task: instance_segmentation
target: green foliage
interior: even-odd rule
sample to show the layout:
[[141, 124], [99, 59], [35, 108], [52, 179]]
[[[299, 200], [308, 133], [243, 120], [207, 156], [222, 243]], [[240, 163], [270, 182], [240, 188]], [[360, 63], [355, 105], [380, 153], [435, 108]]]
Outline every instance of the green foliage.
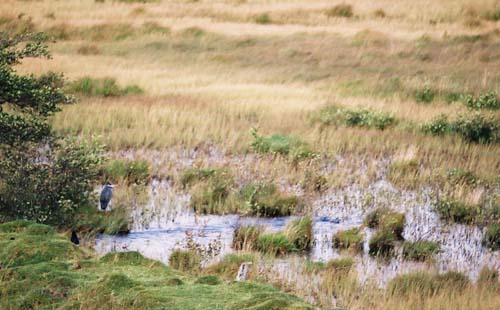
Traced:
[[289, 253], [296, 251], [296, 249], [293, 242], [289, 241], [286, 235], [282, 233], [270, 233], [268, 234], [264, 234], [260, 235], [257, 241], [257, 249], [261, 252], [275, 256], [282, 256]]
[[326, 11], [326, 15], [329, 17], [340, 17], [349, 18], [353, 16], [353, 9], [351, 5], [343, 3], [336, 5]]
[[219, 278], [217, 276], [213, 275], [207, 275], [205, 276], [199, 277], [195, 282], [195, 284], [214, 285], [222, 284]]
[[239, 251], [243, 250], [248, 251], [253, 250], [257, 248], [257, 242], [259, 237], [262, 233], [263, 229], [261, 226], [240, 226], [234, 231], [233, 240], [233, 249]]
[[333, 125], [341, 125], [353, 127], [377, 128], [375, 129], [383, 130], [392, 126], [397, 123], [395, 117], [388, 113], [375, 111], [365, 108], [341, 108], [334, 106], [328, 106], [313, 114], [312, 120], [326, 126]]
[[281, 155], [288, 156], [294, 160], [300, 160], [306, 158], [312, 157], [313, 153], [310, 148], [308, 144], [302, 141], [295, 137], [286, 135], [279, 134], [275, 134], [268, 136], [260, 136], [255, 129], [251, 129], [251, 133], [253, 140], [251, 144], [251, 148], [255, 151], [261, 153], [267, 153], [275, 155], [277, 154]]
[[490, 249], [494, 251], [500, 250], [500, 224], [492, 224], [487, 227], [487, 228], [483, 238], [483, 245]]
[[430, 122], [423, 125], [422, 127], [422, 131], [429, 134], [436, 136], [440, 136], [446, 134], [454, 132], [451, 125], [448, 121], [448, 119], [446, 115], [441, 115], [436, 118]]
[[[0, 180], [4, 181], [0, 191], [0, 214], [8, 219], [24, 218], [42, 223], [60, 226], [70, 225], [74, 222], [75, 216], [82, 207], [92, 204], [91, 192], [98, 173], [101, 162], [101, 148], [99, 144], [73, 140], [69, 140], [56, 145], [53, 150], [42, 150], [33, 147], [20, 149], [14, 148], [5, 150], [4, 155], [5, 160], [0, 161]], [[45, 161], [34, 161], [33, 158], [45, 158]]]
[[403, 244], [403, 256], [405, 259], [417, 261], [425, 261], [431, 258], [435, 254], [439, 251], [440, 247], [436, 242], [426, 241], [419, 241], [413, 242], [405, 241]]
[[70, 83], [68, 87], [68, 91], [75, 94], [79, 94], [87, 96], [114, 97], [130, 95], [138, 95], [143, 93], [143, 91], [139, 86], [135, 85], [130, 85], [122, 88], [117, 84], [115, 79], [111, 78], [94, 79], [94, 78], [86, 76], [79, 79]]
[[468, 95], [464, 97], [464, 104], [468, 107], [475, 110], [486, 109], [495, 110], [500, 108], [500, 100], [497, 96], [496, 92], [490, 90], [490, 92], [478, 95], [480, 97], [475, 97], [472, 95]]
[[436, 95], [436, 91], [433, 89], [427, 86], [420, 90], [416, 90], [414, 93], [414, 97], [417, 102], [422, 103], [431, 103], [434, 99]]
[[363, 249], [363, 234], [361, 233], [359, 228], [352, 228], [352, 229], [340, 231], [336, 232], [333, 237], [332, 244], [334, 248], [345, 249], [351, 249], [357, 252], [361, 252]]
[[371, 256], [378, 257], [387, 258], [391, 257], [394, 253], [395, 242], [397, 239], [395, 235], [391, 231], [385, 230], [380, 230], [373, 235], [369, 241], [369, 255]]
[[251, 215], [262, 217], [271, 217], [288, 216], [297, 211], [301, 206], [299, 199], [295, 196], [289, 196], [279, 192], [276, 186], [271, 183], [251, 183], [242, 188], [240, 195], [244, 201], [245, 201]]
[[255, 22], [258, 24], [267, 24], [271, 23], [271, 19], [268, 13], [264, 13], [255, 17]]
[[290, 242], [292, 242], [297, 250], [302, 251], [307, 251], [311, 248], [312, 238], [312, 221], [310, 217], [301, 217], [303, 218], [296, 219], [287, 224], [287, 226], [285, 230], [285, 234]]
[[121, 181], [125, 181], [129, 184], [143, 184], [147, 183], [150, 175], [149, 170], [150, 170], [148, 161], [143, 160], [112, 160], [105, 165], [103, 169], [103, 176], [105, 180], [113, 183], [117, 183]]
[[197, 252], [186, 250], [187, 251], [181, 250], [176, 250], [172, 252], [172, 253], [169, 259], [169, 265], [173, 268], [180, 271], [187, 272], [191, 272], [196, 271], [200, 269], [201, 258]]
[[440, 198], [436, 200], [434, 205], [434, 209], [442, 220], [453, 223], [471, 224], [475, 223], [479, 216], [481, 211], [480, 207], [476, 206], [468, 205], [462, 202], [453, 199], [447, 198]]

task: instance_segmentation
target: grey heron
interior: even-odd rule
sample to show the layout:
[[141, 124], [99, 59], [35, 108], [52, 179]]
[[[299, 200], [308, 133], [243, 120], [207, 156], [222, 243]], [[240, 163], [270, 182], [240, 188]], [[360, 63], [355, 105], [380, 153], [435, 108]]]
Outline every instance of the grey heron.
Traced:
[[101, 210], [106, 210], [112, 198], [113, 190], [113, 185], [111, 185], [108, 181], [102, 190], [100, 196], [100, 206]]

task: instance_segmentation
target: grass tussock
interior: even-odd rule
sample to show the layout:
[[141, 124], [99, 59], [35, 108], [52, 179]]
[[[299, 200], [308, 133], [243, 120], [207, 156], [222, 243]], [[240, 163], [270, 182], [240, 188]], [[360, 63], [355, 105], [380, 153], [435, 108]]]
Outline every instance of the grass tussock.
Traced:
[[359, 228], [354, 228], [348, 230], [340, 231], [336, 232], [333, 237], [332, 244], [334, 248], [352, 250], [355, 252], [361, 252], [363, 249], [363, 239], [364, 237]]
[[290, 253], [294, 252], [297, 250], [293, 242], [290, 241], [284, 233], [269, 233], [260, 235], [257, 241], [257, 251], [273, 256], [283, 256]]
[[143, 184], [147, 183], [150, 177], [150, 170], [149, 163], [144, 160], [110, 160], [103, 168], [103, 173], [102, 171], [104, 181], [108, 181], [112, 183]]
[[285, 234], [290, 241], [294, 244], [295, 248], [299, 251], [305, 252], [310, 250], [312, 243], [312, 221], [310, 217], [301, 217], [303, 218], [296, 219], [292, 221], [286, 226], [285, 230]]
[[407, 296], [413, 294], [418, 294], [427, 298], [431, 295], [439, 293], [441, 291], [463, 291], [470, 285], [468, 278], [462, 274], [457, 272], [447, 272], [442, 274], [432, 275], [428, 273], [420, 272], [416, 272], [403, 275], [397, 276], [388, 283], [388, 290], [391, 294], [401, 296]]
[[274, 217], [287, 216], [301, 212], [302, 207], [302, 203], [299, 198], [293, 195], [288, 195], [280, 192], [275, 184], [266, 182], [260, 182], [258, 183], [251, 183], [244, 186], [240, 192], [241, 199], [244, 201], [247, 207], [249, 215], [264, 217]]
[[200, 269], [201, 259], [200, 255], [194, 251], [184, 250], [176, 250], [172, 252], [172, 253], [169, 259], [169, 266], [177, 270], [184, 272], [196, 272]]
[[233, 244], [232, 246], [234, 250], [239, 251], [249, 251], [257, 249], [257, 244], [259, 237], [262, 233], [264, 227], [258, 226], [240, 226], [234, 231], [233, 240]]
[[418, 241], [414, 242], [404, 241], [403, 244], [403, 257], [408, 260], [421, 261], [426, 261], [432, 258], [435, 254], [439, 252], [440, 248], [436, 242], [426, 241]]
[[327, 10], [325, 13], [328, 17], [338, 17], [349, 18], [354, 16], [352, 5], [344, 3], [341, 3]]
[[254, 128], [251, 132], [253, 139], [251, 147], [254, 151], [265, 154], [281, 155], [288, 156], [295, 161], [311, 157], [313, 156], [313, 152], [308, 144], [293, 136], [279, 134], [275, 134], [268, 136], [260, 136]]

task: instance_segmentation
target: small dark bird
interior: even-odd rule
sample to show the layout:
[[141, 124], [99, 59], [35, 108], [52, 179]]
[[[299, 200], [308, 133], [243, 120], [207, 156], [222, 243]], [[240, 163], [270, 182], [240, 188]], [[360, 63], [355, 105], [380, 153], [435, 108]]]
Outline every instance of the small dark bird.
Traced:
[[75, 231], [72, 231], [71, 238], [72, 239], [70, 239], [73, 244], [78, 245], [79, 245], [80, 241], [79, 243], [79, 239]]
[[112, 185], [108, 182], [107, 182], [101, 192], [100, 197], [100, 206], [101, 210], [106, 210], [110, 201], [111, 201], [113, 192], [113, 185]]

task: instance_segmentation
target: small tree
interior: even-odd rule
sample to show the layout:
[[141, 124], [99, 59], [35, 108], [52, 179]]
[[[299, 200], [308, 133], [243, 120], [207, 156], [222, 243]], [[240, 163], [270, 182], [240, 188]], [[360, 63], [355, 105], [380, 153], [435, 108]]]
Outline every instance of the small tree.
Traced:
[[50, 57], [43, 34], [23, 34], [11, 36], [7, 33], [0, 33], [0, 220], [23, 218], [60, 226], [70, 225], [78, 208], [89, 203], [93, 186], [101, 162], [99, 145], [92, 143], [81, 143], [74, 140], [60, 141], [53, 134], [47, 118], [60, 110], [60, 105], [71, 103], [72, 99], [64, 94], [62, 76], [52, 73], [45, 74], [37, 77], [33, 75], [19, 75], [15, 69], [15, 65], [20, 64], [23, 59], [29, 57]]

